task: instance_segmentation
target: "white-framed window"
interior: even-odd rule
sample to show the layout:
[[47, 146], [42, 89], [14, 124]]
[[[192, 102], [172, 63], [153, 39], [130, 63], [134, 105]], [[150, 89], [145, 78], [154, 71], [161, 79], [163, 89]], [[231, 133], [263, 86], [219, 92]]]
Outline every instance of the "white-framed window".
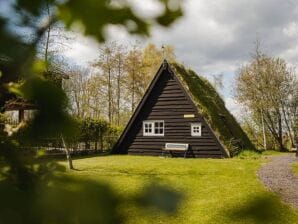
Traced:
[[202, 134], [202, 127], [201, 123], [191, 123], [191, 136], [201, 136]]
[[143, 136], [164, 136], [164, 121], [162, 120], [146, 120], [148, 121], [143, 121]]

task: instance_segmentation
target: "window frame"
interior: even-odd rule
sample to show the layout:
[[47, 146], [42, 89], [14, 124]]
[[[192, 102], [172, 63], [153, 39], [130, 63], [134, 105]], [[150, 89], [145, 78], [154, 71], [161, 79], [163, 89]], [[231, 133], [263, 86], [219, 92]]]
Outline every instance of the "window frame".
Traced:
[[[191, 136], [194, 137], [201, 137], [202, 135], [202, 124], [201, 122], [197, 122], [195, 123], [191, 123]], [[194, 132], [194, 128], [197, 128], [198, 126], [200, 131], [198, 132]]]
[[[162, 136], [160, 137], [164, 136], [165, 132], [165, 124], [164, 120], [144, 120], [143, 123], [143, 136]], [[160, 129], [160, 126], [159, 129], [162, 130], [163, 130], [163, 133], [155, 133], [155, 123], [163, 123], [162, 129]], [[152, 128], [151, 131], [152, 132], [145, 132], [145, 126], [146, 124], [150, 124]]]

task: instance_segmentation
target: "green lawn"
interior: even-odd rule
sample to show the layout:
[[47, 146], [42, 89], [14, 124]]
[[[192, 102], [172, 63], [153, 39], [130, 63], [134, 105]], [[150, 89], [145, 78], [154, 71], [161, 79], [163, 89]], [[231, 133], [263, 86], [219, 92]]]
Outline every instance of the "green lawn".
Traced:
[[262, 152], [262, 155], [265, 156], [280, 155], [286, 154], [289, 152], [282, 152], [274, 150], [266, 150]]
[[168, 216], [157, 211], [151, 212], [145, 212], [129, 202], [121, 207], [120, 209], [125, 215], [130, 223], [188, 223], [214, 223], [221, 224], [240, 223], [263, 224], [268, 223], [272, 224], [279, 223], [284, 224], [288, 223], [291, 224], [298, 223], [298, 214], [288, 206], [281, 202], [279, 198], [266, 190], [257, 178], [256, 173], [260, 166], [265, 160], [261, 158], [252, 160], [246, 159], [224, 159], [220, 160], [210, 159], [194, 159], [147, 157], [135, 156], [105, 156], [80, 159], [74, 160], [74, 165], [77, 171], [68, 171], [69, 175], [81, 180], [87, 179], [97, 182], [111, 184], [113, 188], [118, 194], [119, 197], [129, 199], [140, 192], [144, 187], [153, 181], [184, 194], [184, 200], [179, 206], [178, 212], [174, 215]]
[[298, 163], [294, 163], [293, 166], [294, 174], [295, 172], [298, 176]]

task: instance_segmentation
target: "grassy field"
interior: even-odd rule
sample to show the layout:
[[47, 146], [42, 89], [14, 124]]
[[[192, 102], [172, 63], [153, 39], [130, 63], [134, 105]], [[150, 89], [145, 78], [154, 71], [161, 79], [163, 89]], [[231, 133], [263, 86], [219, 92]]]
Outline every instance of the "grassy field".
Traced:
[[298, 163], [294, 163], [293, 165], [293, 169], [296, 174], [298, 175]]
[[[257, 178], [256, 173], [260, 166], [265, 160], [261, 158], [257, 159], [225, 159], [221, 160], [205, 159], [160, 158], [156, 157], [125, 156], [105, 156], [80, 159], [74, 160], [74, 165], [77, 170], [66, 173], [80, 180], [89, 180], [102, 183], [110, 184], [117, 193], [120, 198], [126, 198], [128, 202], [120, 208], [127, 218], [129, 223], [188, 223], [219, 223], [223, 224], [238, 223], [263, 224], [268, 223], [272, 224], [279, 223], [284, 224], [288, 223], [291, 224], [298, 223], [298, 213], [280, 201], [278, 197], [266, 190]], [[144, 186], [148, 186], [152, 181], [161, 185], [166, 186], [184, 195], [184, 200], [179, 206], [178, 212], [174, 215], [166, 215], [157, 211], [142, 210], [131, 204], [128, 200], [143, 190]]]

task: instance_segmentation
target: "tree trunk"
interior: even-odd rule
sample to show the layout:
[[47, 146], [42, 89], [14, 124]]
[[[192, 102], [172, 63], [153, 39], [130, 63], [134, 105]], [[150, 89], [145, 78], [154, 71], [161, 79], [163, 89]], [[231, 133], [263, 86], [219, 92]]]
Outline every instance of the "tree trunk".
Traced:
[[284, 145], [283, 144], [283, 137], [282, 124], [282, 120], [280, 115], [278, 118], [278, 142], [280, 147], [280, 151], [284, 152], [287, 151]]
[[[277, 124], [277, 128], [273, 120], [268, 112], [266, 114], [265, 112], [266, 118], [267, 119], [264, 119], [266, 125], [268, 129], [271, 133], [278, 145], [279, 145], [280, 151], [286, 151], [286, 150], [283, 144], [282, 133], [282, 127], [281, 118], [279, 115], [278, 119]], [[278, 113], [277, 114], [278, 116]], [[276, 130], [277, 129], [279, 130]]]
[[295, 144], [294, 135], [292, 135], [293, 130], [292, 132], [290, 125], [288, 121], [288, 117], [283, 104], [281, 101], [281, 105], [283, 106], [281, 106], [284, 118], [284, 119], [288, 133], [288, 134], [290, 138], [292, 148], [293, 147], [295, 147]]
[[[45, 50], [45, 54], [44, 56], [46, 64], [48, 61], [48, 54], [49, 42], [51, 30], [51, 26], [49, 24], [47, 31], [46, 43]], [[48, 3], [46, 4], [48, 17], [50, 20], [50, 11]], [[47, 64], [46, 66], [48, 66]]]
[[111, 74], [110, 55], [107, 55], [106, 61], [108, 68], [107, 67], [108, 77], [108, 119], [110, 124], [112, 121], [112, 111], [111, 113], [112, 107], [111, 109], [112, 105], [112, 101], [111, 103], [112, 99], [111, 88], [112, 88], [111, 81]]
[[266, 134], [264, 120], [263, 110], [261, 110], [261, 114], [262, 124], [263, 140], [263, 145], [265, 150], [267, 150], [267, 143]]
[[18, 122], [20, 123], [24, 121], [24, 110], [22, 109], [20, 109], [18, 113]]
[[112, 104], [111, 99], [112, 101], [111, 96], [111, 73], [109, 69], [108, 78], [108, 115], [109, 123], [111, 123], [111, 106]]
[[103, 153], [103, 135], [101, 133], [100, 138], [100, 144], [101, 150]]
[[118, 67], [118, 71], [117, 84], [117, 124], [119, 127], [120, 123], [120, 86], [121, 70], [121, 59], [119, 55]]
[[97, 152], [97, 141], [95, 141], [95, 152]]
[[131, 112], [133, 113], [134, 112], [134, 108], [135, 96], [135, 72], [133, 69], [132, 78], [132, 97], [131, 101], [132, 99], [131, 105], [132, 103], [131, 108]]
[[65, 149], [67, 161], [68, 161], [68, 165], [69, 169], [74, 169], [71, 156], [70, 150], [69, 150], [67, 145], [62, 135], [61, 137], [62, 141], [64, 149]]

